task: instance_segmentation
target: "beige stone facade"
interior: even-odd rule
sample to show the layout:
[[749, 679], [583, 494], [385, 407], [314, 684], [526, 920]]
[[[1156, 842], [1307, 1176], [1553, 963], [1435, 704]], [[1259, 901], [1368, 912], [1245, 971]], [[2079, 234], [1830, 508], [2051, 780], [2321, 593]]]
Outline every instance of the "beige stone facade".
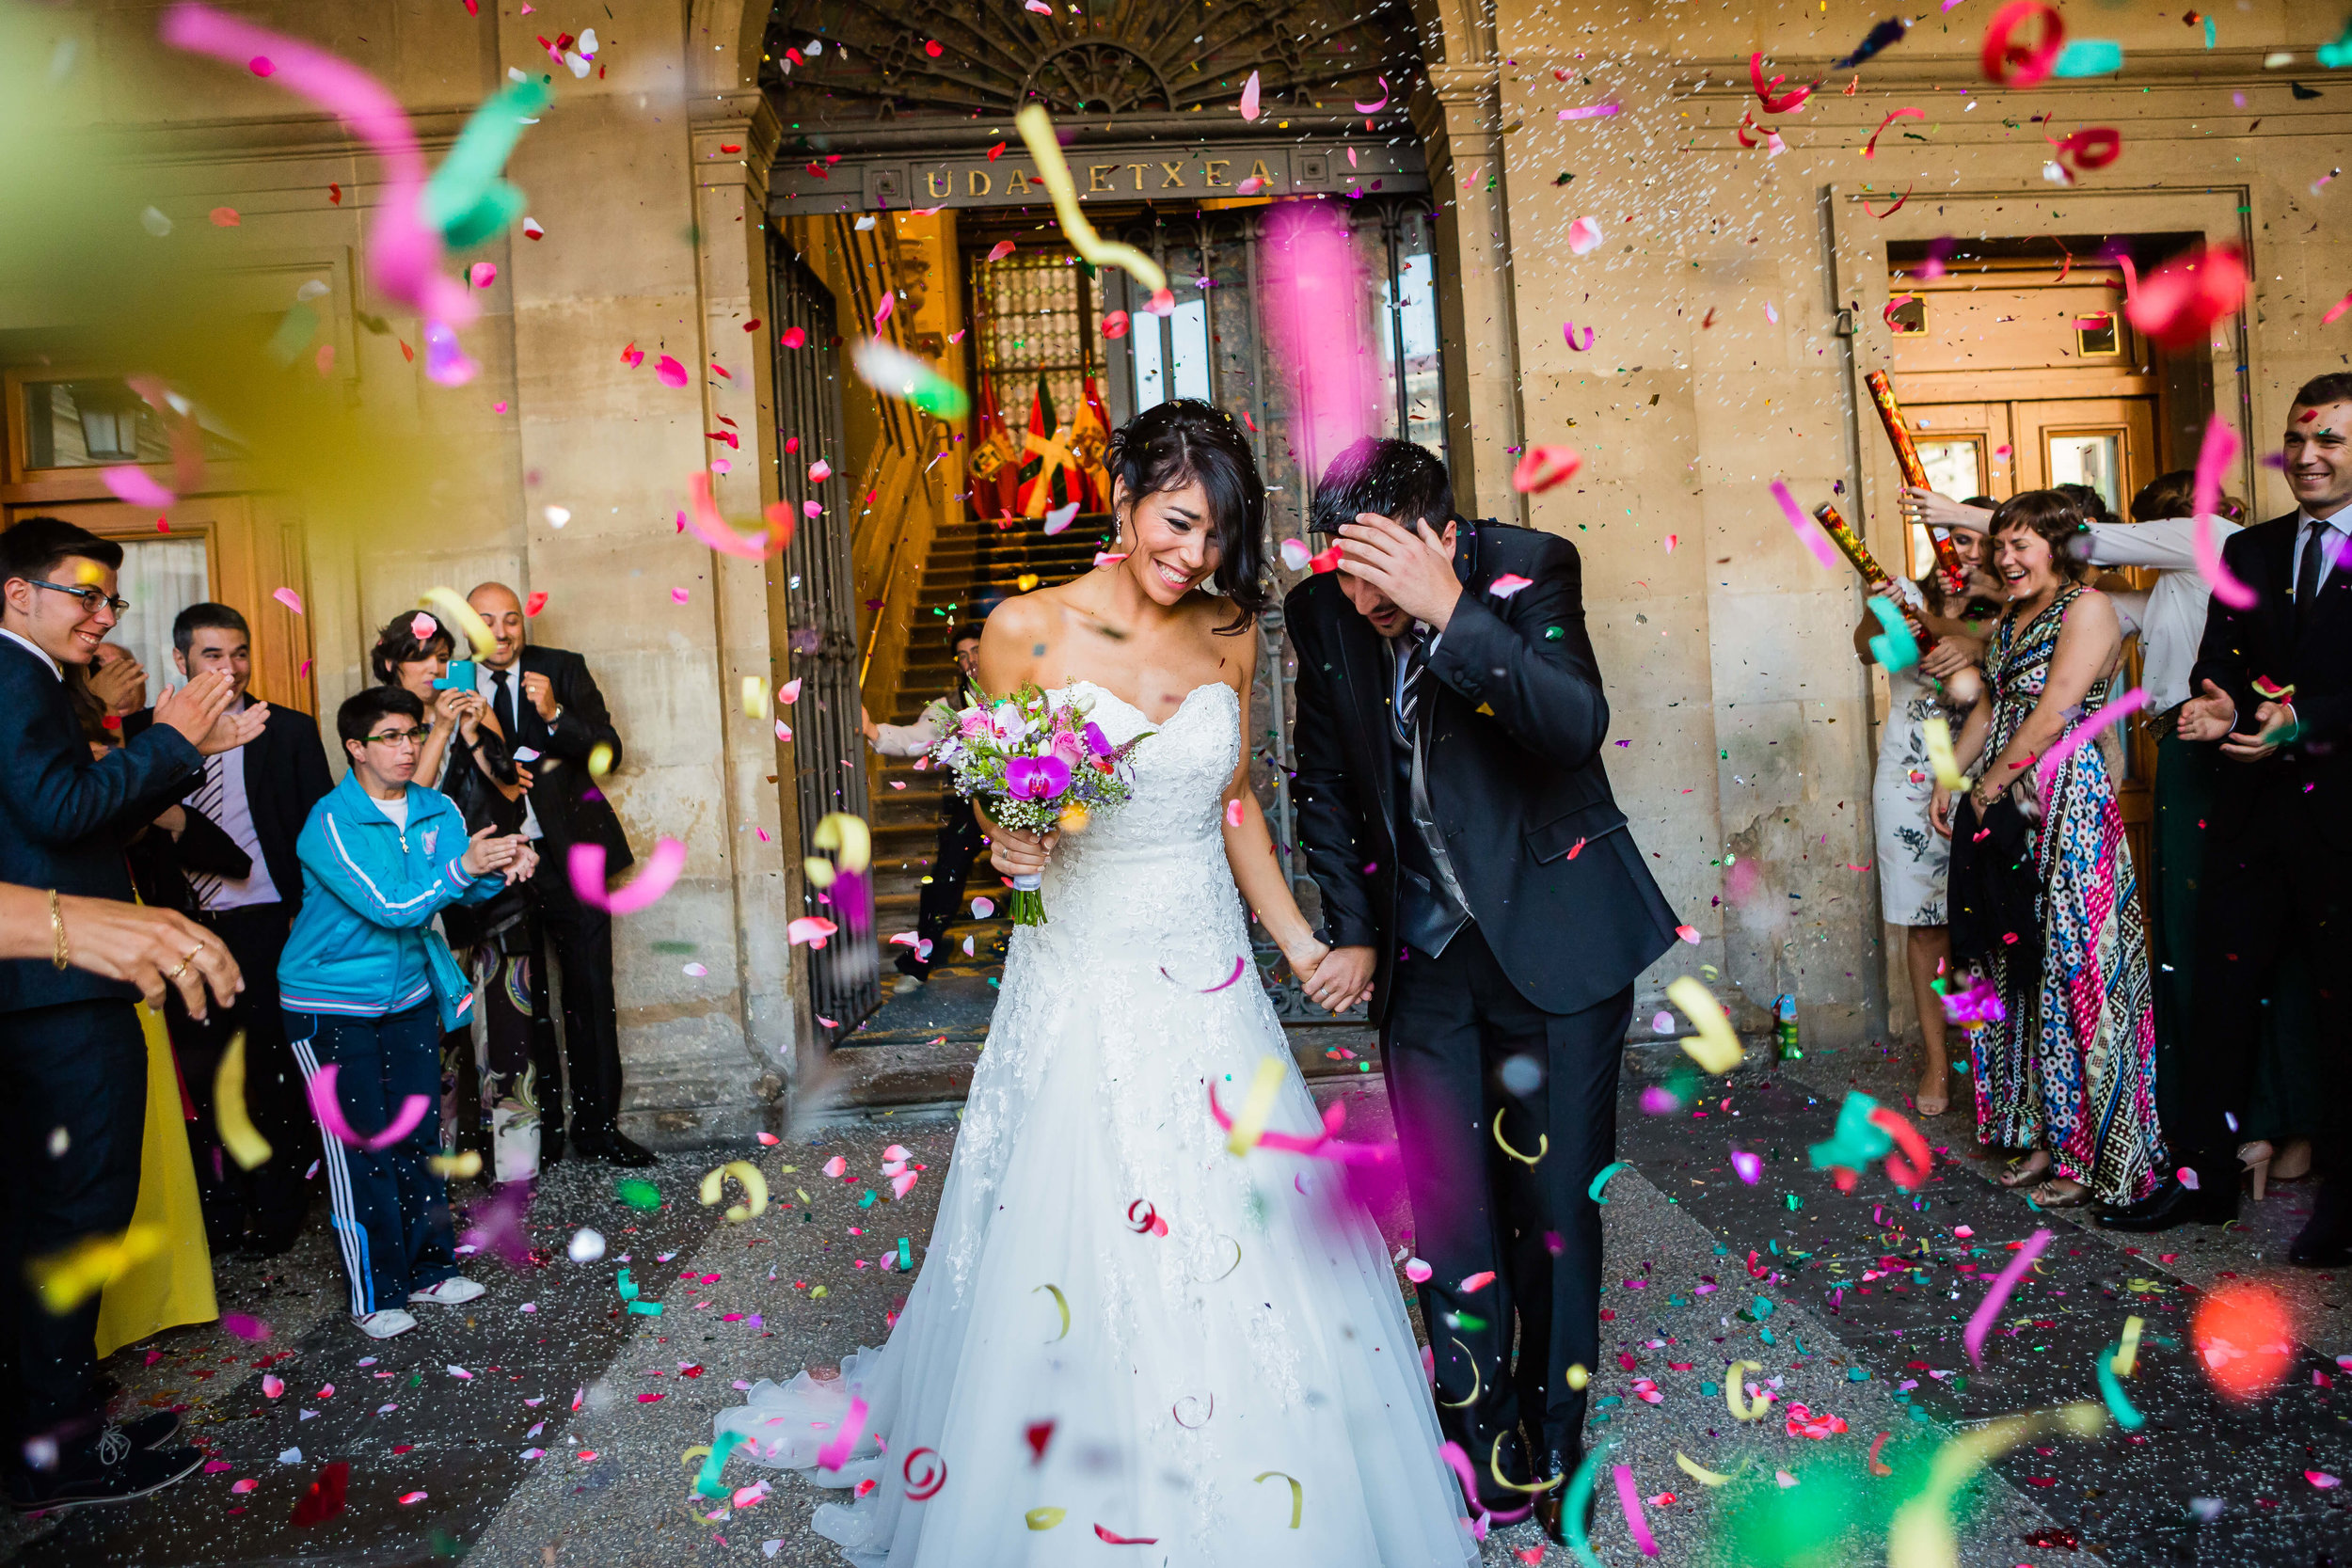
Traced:
[[[1900, 558], [1892, 460], [1858, 387], [1889, 358], [1890, 245], [2161, 233], [2246, 247], [2254, 292], [2201, 354], [2203, 394], [2267, 450], [2299, 380], [2344, 365], [2348, 323], [2319, 324], [2352, 278], [2331, 168], [2346, 146], [2352, 80], [2312, 63], [2334, 16], [2264, 0], [2216, 15], [2214, 43], [2177, 18], [2072, 5], [2074, 30], [2122, 44], [2124, 75], [1989, 91], [1977, 59], [1992, 0], [1938, 11], [1858, 71], [1828, 69], [1878, 18], [1849, 0], [1803, 10], [1660, 4], [1597, 8], [1504, 3], [1421, 7], [1395, 42], [1422, 59], [1405, 102], [1437, 199], [1448, 444], [1462, 509], [1568, 534], [1582, 551], [1586, 604], [1613, 701], [1612, 779], [1675, 907], [1702, 934], [1644, 982], [1641, 1031], [1667, 977], [1705, 965], [1751, 1022], [1775, 993], [1795, 993], [1809, 1039], [1854, 1045], [1886, 1033], [1889, 969], [1872, 875], [1873, 688], [1847, 641], [1860, 606], [1855, 579], [1823, 570], [1789, 531], [1766, 486], [1781, 478], [1806, 506], [1834, 497], [1885, 557]], [[792, 133], [758, 85], [767, 15], [736, 4], [548, 6], [323, 2], [248, 13], [337, 51], [394, 88], [436, 157], [512, 68], [551, 76], [557, 102], [524, 136], [508, 170], [546, 238], [502, 237], [479, 253], [499, 269], [464, 344], [482, 371], [462, 388], [424, 380], [413, 316], [384, 337], [354, 324], [355, 291], [379, 171], [346, 133], [267, 81], [160, 49], [151, 8], [87, 5], [14, 21], [63, 70], [40, 75], [58, 113], [114, 150], [152, 201], [222, 265], [330, 277], [321, 305], [351, 411], [421, 439], [400, 515], [344, 520], [307, 513], [307, 616], [316, 703], [327, 712], [361, 680], [369, 633], [431, 585], [499, 578], [548, 596], [533, 635], [588, 654], [628, 746], [607, 787], [641, 853], [664, 833], [686, 842], [689, 866], [675, 893], [619, 927], [619, 984], [631, 1130], [679, 1137], [775, 1117], [818, 1069], [802, 952], [784, 939], [802, 904], [795, 752], [737, 699], [745, 676], [771, 687], [793, 673], [780, 567], [721, 557], [675, 532], [689, 473], [723, 455], [722, 509], [744, 522], [779, 493], [767, 311], [770, 174]], [[1776, 75], [1822, 85], [1797, 113], [1756, 118], [1787, 150], [1739, 145], [1755, 49]], [[2044, 179], [2049, 137], [2090, 124], [2121, 129], [2122, 157], [2068, 188]], [[1509, 474], [1530, 442], [1575, 446], [1583, 472], [1541, 497], [1515, 495]], [[901, 507], [924, 528], [961, 483], [955, 454], [939, 476], [909, 466]], [[601, 42], [591, 74], [577, 80], [536, 40], [590, 24]], [[71, 476], [44, 489], [12, 470], [8, 511], [103, 494]], [[1, 318], [12, 372], [41, 362], [44, 319]], [[894, 538], [866, 522], [859, 562], [886, 602]], [[2278, 476], [2247, 459], [2235, 486], [2266, 516], [2285, 506]], [[899, 235], [953, 255], [953, 214]], [[944, 288], [917, 328], [954, 332], [961, 305]], [[700, 372], [676, 389], [652, 372], [663, 353]], [[1600, 245], [1573, 255], [1570, 224], [1597, 217]], [[209, 210], [238, 212], [233, 232], [206, 232]], [[1561, 121], [1560, 110], [1610, 104], [1615, 114]], [[2169, 429], [2163, 467], [2188, 461]]]

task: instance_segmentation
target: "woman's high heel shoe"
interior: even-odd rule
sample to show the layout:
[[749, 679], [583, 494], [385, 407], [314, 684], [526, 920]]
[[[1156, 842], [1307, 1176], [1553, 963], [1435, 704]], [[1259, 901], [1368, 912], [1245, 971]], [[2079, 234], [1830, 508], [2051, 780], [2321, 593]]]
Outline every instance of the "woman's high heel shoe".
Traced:
[[2274, 1156], [2273, 1146], [2267, 1141], [2259, 1140], [2239, 1146], [2237, 1152], [2243, 1174], [2250, 1179], [2252, 1198], [2258, 1202], [2264, 1198]]

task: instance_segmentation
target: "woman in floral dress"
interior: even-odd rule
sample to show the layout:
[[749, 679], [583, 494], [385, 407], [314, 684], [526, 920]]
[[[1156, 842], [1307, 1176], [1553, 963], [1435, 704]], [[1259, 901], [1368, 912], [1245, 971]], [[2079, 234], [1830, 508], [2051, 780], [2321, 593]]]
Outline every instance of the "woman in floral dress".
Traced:
[[2154, 1104], [2152, 988], [2136, 877], [2106, 755], [2096, 744], [2080, 744], [2053, 765], [2041, 764], [2111, 698], [2123, 635], [2111, 602], [2082, 584], [2074, 547], [2082, 525], [2068, 499], [2042, 490], [2014, 497], [1995, 512], [1988, 542], [2010, 603], [1986, 650], [1986, 685], [1955, 748], [1959, 767], [1977, 780], [1959, 802], [1939, 784], [1931, 805], [1936, 825], [1954, 844], [1950, 878], [1955, 952], [1990, 978], [2007, 1015], [1971, 1035], [1979, 1140], [2026, 1150], [2004, 1182], [2026, 1185], [2042, 1207], [2131, 1203], [2152, 1189], [2164, 1158]]

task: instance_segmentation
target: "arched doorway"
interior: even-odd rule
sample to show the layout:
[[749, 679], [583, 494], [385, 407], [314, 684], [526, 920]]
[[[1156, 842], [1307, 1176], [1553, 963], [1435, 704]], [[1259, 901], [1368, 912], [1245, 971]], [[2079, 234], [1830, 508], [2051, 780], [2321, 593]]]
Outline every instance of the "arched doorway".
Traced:
[[[772, 319], [783, 319], [786, 260], [823, 285], [837, 305], [820, 379], [843, 404], [834, 470], [849, 481], [838, 526], [818, 524], [827, 574], [795, 565], [793, 645], [854, 643], [857, 670], [812, 659], [830, 688], [802, 695], [802, 794], [858, 752], [849, 721], [861, 700], [878, 721], [909, 720], [945, 688], [950, 628], [1000, 597], [1087, 568], [1105, 488], [1087, 478], [1102, 433], [1166, 397], [1201, 396], [1241, 418], [1256, 442], [1274, 539], [1299, 537], [1314, 476], [1343, 441], [1364, 434], [1416, 439], [1446, 454], [1434, 204], [1398, 84], [1417, 77], [1410, 20], [1400, 5], [1356, 15], [1316, 3], [1252, 9], [1119, 4], [1052, 17], [1000, 0], [948, 15], [832, 0], [780, 8], [769, 33], [761, 77], [786, 128], [768, 204], [782, 255]], [[879, 986], [834, 1018], [836, 1044], [887, 1043], [899, 1066], [849, 1091], [868, 1101], [954, 1098], [993, 1002], [988, 925], [962, 920], [943, 938], [973, 1005], [896, 1022]], [[1068, 248], [1010, 119], [1028, 101], [1051, 110], [1092, 222], [1159, 259], [1178, 298], [1171, 316], [1148, 314], [1122, 273], [1097, 273]], [[936, 783], [902, 763], [872, 772], [880, 951], [909, 931], [929, 863]], [[972, 396], [971, 421], [953, 425], [876, 399], [848, 374], [848, 348], [876, 335], [928, 360]], [[1278, 615], [1262, 629], [1257, 767], [1279, 842], [1289, 840], [1286, 659]], [[1321, 371], [1302, 379], [1301, 298], [1319, 291]], [[820, 421], [780, 373], [777, 422], [788, 440]], [[1074, 500], [1083, 510], [1058, 544], [1044, 535], [1044, 514]], [[1254, 73], [1259, 113], [1244, 120], [1237, 102]], [[818, 578], [849, 584], [847, 594], [806, 596]], [[1299, 999], [1278, 988], [1281, 1010], [1309, 1022]], [[861, 973], [895, 979], [886, 962], [866, 958]]]

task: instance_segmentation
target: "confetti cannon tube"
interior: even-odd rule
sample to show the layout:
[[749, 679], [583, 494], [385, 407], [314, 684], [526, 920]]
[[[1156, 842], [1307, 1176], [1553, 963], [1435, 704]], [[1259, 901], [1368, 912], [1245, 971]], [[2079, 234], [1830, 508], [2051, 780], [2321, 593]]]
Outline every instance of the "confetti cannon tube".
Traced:
[[[1813, 515], [1822, 531], [1864, 578], [1867, 585], [1874, 590], [1890, 586], [1893, 580], [1832, 503], [1824, 502], [1815, 509]], [[1904, 618], [1923, 652], [1934, 645], [1934, 640], [1908, 606], [1900, 606]]]
[[[1866, 375], [1866, 381], [1907, 486], [1924, 490], [1932, 488], [1885, 372], [1873, 371]], [[1966, 571], [1947, 531], [1928, 530], [1940, 570], [1944, 573], [1948, 586], [1956, 592], [1966, 582]]]

